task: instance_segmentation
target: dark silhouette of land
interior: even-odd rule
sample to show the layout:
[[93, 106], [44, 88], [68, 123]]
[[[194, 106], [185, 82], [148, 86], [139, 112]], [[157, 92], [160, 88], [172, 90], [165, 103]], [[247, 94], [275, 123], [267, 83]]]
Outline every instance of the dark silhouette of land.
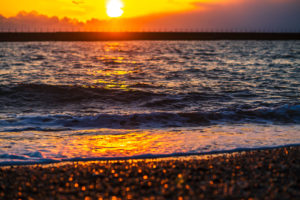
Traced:
[[276, 33], [236, 32], [231, 33], [229, 32], [40, 32], [42, 33], [36, 32], [12, 32], [10, 33], [6, 32], [2, 32], [0, 35], [0, 42], [29, 41], [108, 41], [131, 40], [300, 40], [300, 33]]

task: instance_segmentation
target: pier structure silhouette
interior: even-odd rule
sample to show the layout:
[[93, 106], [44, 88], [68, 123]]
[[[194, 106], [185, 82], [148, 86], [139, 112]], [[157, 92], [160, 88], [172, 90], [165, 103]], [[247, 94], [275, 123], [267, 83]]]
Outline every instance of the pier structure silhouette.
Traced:
[[272, 30], [267, 28], [263, 29], [228, 29], [224, 28], [214, 29], [206, 29], [187, 27], [174, 27], [170, 28], [156, 27], [145, 28], [139, 29], [134, 27], [125, 29], [119, 28], [114, 28], [108, 29], [101, 27], [80, 28], [68, 27], [48, 27], [50, 26], [40, 27], [7, 26], [5, 27], [0, 27], [0, 42], [19, 41], [103, 41], [126, 40], [300, 40], [300, 31], [284, 29], [280, 30]]

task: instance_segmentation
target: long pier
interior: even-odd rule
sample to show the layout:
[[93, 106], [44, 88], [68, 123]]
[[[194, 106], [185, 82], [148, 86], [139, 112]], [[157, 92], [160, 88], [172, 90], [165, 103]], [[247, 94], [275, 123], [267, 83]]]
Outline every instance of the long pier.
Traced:
[[172, 32], [0, 32], [0, 42], [17, 42], [40, 41], [115, 41], [138, 40], [300, 40], [300, 33], [276, 33], [236, 32]]

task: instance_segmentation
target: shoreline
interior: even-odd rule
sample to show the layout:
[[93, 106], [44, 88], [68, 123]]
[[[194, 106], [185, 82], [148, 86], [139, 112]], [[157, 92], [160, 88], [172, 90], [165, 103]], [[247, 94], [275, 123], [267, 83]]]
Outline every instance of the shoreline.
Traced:
[[215, 157], [224, 156], [232, 154], [244, 153], [253, 151], [268, 150], [293, 147], [300, 147], [300, 143], [294, 143], [296, 144], [291, 144], [275, 146], [264, 147], [244, 148], [237, 148], [229, 150], [219, 150], [207, 152], [199, 153], [183, 153], [161, 154], [157, 155], [149, 154], [132, 156], [124, 157], [105, 157], [93, 158], [95, 157], [89, 158], [80, 158], [56, 160], [46, 159], [39, 161], [33, 162], [35, 161], [17, 161], [11, 162], [9, 161], [0, 163], [0, 167], [23, 166], [46, 165], [51, 165], [55, 164], [60, 165], [68, 164], [77, 162], [112, 162], [116, 161], [139, 160], [165, 160], [180, 159], [184, 158], [185, 159], [189, 159], [189, 157], [196, 157], [200, 158]]
[[42, 41], [120, 41], [143, 40], [300, 40], [300, 33], [275, 33], [245, 32], [0, 32], [0, 42], [19, 42]]
[[300, 169], [300, 146], [290, 146], [269, 149], [244, 151], [216, 156], [206, 156], [174, 157], [163, 159], [145, 159], [83, 162], [61, 163], [45, 165], [12, 166], [8, 167], [0, 167], [0, 199], [52, 199], [143, 199], [242, 199], [296, 199], [300, 197], [299, 187], [300, 181], [298, 173]]

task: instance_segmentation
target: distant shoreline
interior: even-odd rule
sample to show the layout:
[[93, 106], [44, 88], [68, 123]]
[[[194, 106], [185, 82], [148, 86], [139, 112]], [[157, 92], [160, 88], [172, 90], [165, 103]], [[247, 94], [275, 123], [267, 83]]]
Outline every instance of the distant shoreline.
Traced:
[[19, 42], [42, 41], [118, 41], [141, 40], [300, 40], [300, 33], [257, 33], [245, 32], [241, 33], [219, 32], [40, 32], [0, 32], [0, 42]]

